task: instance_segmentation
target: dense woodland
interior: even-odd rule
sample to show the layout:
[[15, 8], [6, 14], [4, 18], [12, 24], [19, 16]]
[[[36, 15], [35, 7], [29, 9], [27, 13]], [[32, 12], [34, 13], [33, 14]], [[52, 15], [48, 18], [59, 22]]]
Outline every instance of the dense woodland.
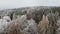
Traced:
[[[38, 32], [38, 34], [60, 34], [60, 29], [59, 28], [60, 28], [60, 26], [59, 26], [60, 25], [59, 23], [60, 23], [60, 7], [43, 7], [43, 6], [42, 7], [24, 7], [24, 8], [7, 9], [7, 10], [2, 10], [0, 11], [0, 16], [1, 18], [6, 15], [10, 16], [11, 20], [14, 20], [17, 19], [16, 22], [18, 21], [19, 22], [19, 20], [18, 20], [23, 15], [27, 14], [27, 12], [31, 13], [30, 15], [27, 16], [33, 19], [37, 25], [38, 27], [37, 28], [38, 28], [38, 31], [37, 32]], [[12, 26], [17, 27], [13, 25], [10, 27], [13, 28]], [[25, 34], [26, 32], [24, 32], [23, 34]], [[11, 32], [9, 34], [11, 34]], [[32, 33], [29, 33], [32, 34]], [[8, 30], [8, 31], [10, 31]], [[31, 17], [30, 16], [31, 16]], [[14, 21], [13, 21], [14, 22]], [[58, 24], [59, 24], [59, 25]], [[15, 30], [14, 30], [15, 31]], [[17, 33], [16, 33], [17, 34]], [[22, 33], [21, 34], [22, 34]], [[35, 34], [36, 34], [36, 33]]]

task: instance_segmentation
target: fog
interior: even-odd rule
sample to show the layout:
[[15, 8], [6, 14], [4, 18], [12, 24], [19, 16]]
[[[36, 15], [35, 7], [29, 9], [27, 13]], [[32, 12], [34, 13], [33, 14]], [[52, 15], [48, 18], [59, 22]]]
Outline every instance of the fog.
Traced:
[[16, 8], [23, 7], [36, 6], [60, 6], [60, 0], [0, 0], [0, 9], [7, 9]]

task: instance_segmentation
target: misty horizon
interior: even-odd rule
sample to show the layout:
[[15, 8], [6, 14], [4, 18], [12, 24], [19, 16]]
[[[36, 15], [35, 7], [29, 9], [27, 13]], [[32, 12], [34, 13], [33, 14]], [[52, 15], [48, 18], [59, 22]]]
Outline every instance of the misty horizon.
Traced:
[[0, 10], [3, 9], [11, 9], [16, 8], [25, 7], [38, 6], [60, 6], [60, 0], [0, 0]]

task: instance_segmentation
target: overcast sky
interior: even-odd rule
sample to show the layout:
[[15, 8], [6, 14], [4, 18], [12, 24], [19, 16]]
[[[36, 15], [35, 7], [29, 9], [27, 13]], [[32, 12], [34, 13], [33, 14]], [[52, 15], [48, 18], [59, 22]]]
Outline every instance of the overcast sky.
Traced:
[[34, 6], [60, 6], [60, 0], [0, 0], [0, 9], [5, 9], [9, 8], [7, 9], [12, 8], [17, 8], [21, 7]]

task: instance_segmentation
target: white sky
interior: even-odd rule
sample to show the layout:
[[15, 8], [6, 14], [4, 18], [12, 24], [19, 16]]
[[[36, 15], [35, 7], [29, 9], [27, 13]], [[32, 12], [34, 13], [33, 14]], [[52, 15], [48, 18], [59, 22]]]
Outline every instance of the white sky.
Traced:
[[60, 0], [0, 0], [0, 9], [11, 8], [17, 8], [21, 7], [34, 6], [60, 6]]

